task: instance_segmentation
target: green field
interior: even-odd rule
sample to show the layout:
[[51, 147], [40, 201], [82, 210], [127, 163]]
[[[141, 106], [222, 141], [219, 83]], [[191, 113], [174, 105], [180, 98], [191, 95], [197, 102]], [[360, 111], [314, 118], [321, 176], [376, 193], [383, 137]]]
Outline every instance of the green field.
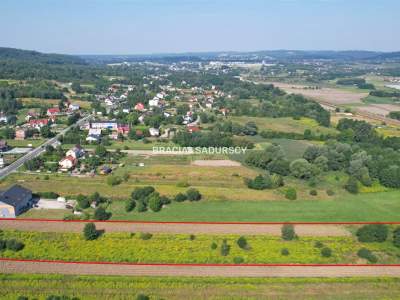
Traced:
[[253, 300], [264, 299], [292, 299], [301, 300], [319, 299], [367, 300], [376, 299], [397, 299], [400, 295], [400, 278], [394, 278], [307, 278], [224, 278], [214, 278], [146, 277], [88, 276], [43, 275], [0, 274], [0, 298], [6, 300], [14, 300], [21, 296], [43, 300], [50, 295], [77, 297], [81, 299], [95, 300], [102, 299], [134, 299], [139, 294], [149, 295], [151, 299], [166, 299], [170, 300], [185, 299], [249, 299]]
[[32, 147], [37, 147], [41, 145], [45, 140], [45, 139], [40, 138], [38, 139], [28, 139], [22, 140], [8, 139], [6, 140], [9, 146], [14, 147], [28, 147], [29, 143], [30, 145], [31, 143]]
[[[9, 250], [1, 251], [0, 257], [6, 258], [59, 260], [72, 261], [95, 261], [145, 263], [177, 263], [224, 264], [235, 263], [234, 258], [239, 257], [243, 259], [242, 263], [271, 264], [269, 263], [328, 264], [344, 263], [349, 264], [366, 263], [367, 261], [359, 258], [356, 254], [361, 247], [368, 247], [378, 258], [378, 263], [391, 264], [399, 263], [400, 250], [392, 245], [390, 241], [383, 243], [360, 243], [353, 236], [335, 237], [303, 237], [290, 241], [283, 241], [281, 237], [264, 235], [246, 236], [248, 248], [244, 250], [237, 245], [238, 235], [197, 235], [191, 238], [186, 234], [155, 234], [149, 239], [142, 238], [140, 233], [105, 233], [95, 241], [85, 241], [81, 233], [56, 233], [34, 232], [4, 230], [0, 235], [4, 240], [15, 239], [23, 242], [26, 246], [21, 250], [17, 252]], [[322, 242], [324, 247], [329, 247], [332, 251], [332, 257], [322, 257], [320, 248], [314, 246], [317, 241]], [[226, 256], [221, 254], [221, 245], [225, 238], [230, 248], [229, 252]], [[285, 248], [289, 250], [289, 255], [281, 255], [281, 250]], [[211, 247], [213, 243], [217, 244], [215, 248]]]
[[302, 118], [299, 120], [295, 120], [292, 118], [287, 117], [281, 118], [257, 117], [239, 116], [241, 117], [231, 116], [227, 119], [243, 125], [249, 122], [254, 122], [257, 126], [259, 131], [268, 130], [278, 131], [285, 132], [293, 132], [303, 134], [305, 129], [310, 129], [313, 133], [318, 134], [335, 134], [337, 133], [336, 129], [324, 127], [319, 125], [315, 120], [307, 118]]

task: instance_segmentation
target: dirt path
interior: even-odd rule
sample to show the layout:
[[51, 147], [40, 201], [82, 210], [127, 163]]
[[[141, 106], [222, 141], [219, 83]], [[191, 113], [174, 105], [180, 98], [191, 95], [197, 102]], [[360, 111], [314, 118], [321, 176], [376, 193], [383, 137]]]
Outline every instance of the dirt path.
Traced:
[[[97, 228], [109, 232], [139, 232], [160, 233], [183, 234], [237, 234], [258, 235], [256, 234], [280, 235], [282, 225], [278, 224], [226, 224], [182, 223], [160, 223], [108, 222], [95, 222]], [[82, 232], [84, 226], [87, 222], [53, 221], [27, 220], [18, 219], [16, 220], [0, 220], [0, 229], [13, 229], [27, 231], [56, 232]], [[336, 225], [295, 225], [296, 233], [300, 236], [348, 236], [352, 234], [343, 226]]]
[[195, 160], [190, 164], [197, 166], [202, 166], [221, 167], [237, 167], [241, 166], [241, 163], [236, 161], [228, 160]]
[[208, 277], [206, 276], [219, 277], [374, 277], [387, 276], [396, 277], [400, 276], [400, 266], [243, 266], [236, 266], [232, 265], [224, 266], [219, 266], [213, 265], [209, 266], [179, 265], [145, 265], [123, 264], [108, 264], [94, 263], [86, 264], [80, 263], [46, 262], [0, 260], [0, 273], [29, 273], [79, 275], [118, 275], [141, 276], [175, 276]]

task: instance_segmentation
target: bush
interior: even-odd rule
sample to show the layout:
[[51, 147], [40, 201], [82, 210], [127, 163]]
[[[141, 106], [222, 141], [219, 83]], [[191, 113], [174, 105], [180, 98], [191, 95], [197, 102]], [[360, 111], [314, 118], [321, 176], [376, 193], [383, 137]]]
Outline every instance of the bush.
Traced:
[[107, 179], [107, 184], [111, 186], [120, 185], [118, 184], [122, 183], [122, 179], [118, 176], [109, 176]]
[[146, 295], [142, 294], [138, 294], [136, 298], [136, 300], [149, 300], [150, 298]]
[[161, 210], [162, 206], [162, 202], [158, 193], [154, 193], [150, 195], [149, 200], [149, 205], [150, 209], [154, 212], [157, 212]]
[[196, 235], [191, 234], [190, 236], [189, 234], [189, 240], [193, 241], [193, 239], [194, 241], [196, 237], [194, 236]]
[[331, 257], [332, 255], [332, 250], [330, 248], [326, 247], [325, 247], [321, 249], [321, 256], [324, 257]]
[[244, 259], [241, 257], [235, 257], [234, 256], [233, 261], [235, 264], [240, 264], [244, 262]]
[[160, 198], [162, 205], [166, 205], [171, 203], [171, 201], [168, 197], [163, 195], [163, 196], [160, 197]]
[[0, 240], [0, 251], [2, 251], [6, 249], [6, 241], [4, 240]]
[[143, 212], [147, 211], [147, 205], [142, 201], [138, 201], [137, 206], [137, 211], [139, 212]]
[[285, 194], [285, 198], [291, 200], [296, 200], [297, 198], [297, 194], [296, 189], [295, 189], [291, 187], [290, 187], [286, 189]]
[[349, 178], [345, 186], [345, 188], [348, 192], [353, 194], [357, 194], [359, 190], [358, 187], [358, 183], [357, 179], [353, 177], [349, 177]]
[[155, 191], [154, 187], [150, 186], [146, 186], [146, 187], [139, 188], [135, 188], [135, 189], [131, 194], [131, 198], [135, 200], [141, 200], [145, 198]]
[[225, 238], [222, 243], [220, 252], [222, 256], [226, 256], [228, 255], [230, 251], [230, 247], [227, 243], [227, 241]]
[[186, 181], [181, 181], [176, 184], [177, 187], [181, 187], [186, 188], [184, 187], [188, 187], [191, 185]]
[[393, 242], [394, 246], [399, 247], [400, 247], [400, 227], [396, 227], [398, 228], [394, 229], [393, 234]]
[[175, 196], [174, 200], [177, 202], [182, 202], [186, 200], [187, 198], [187, 196], [185, 194], [179, 193]]
[[218, 247], [217, 243], [213, 242], [210, 247], [212, 250], [218, 249], [216, 248]]
[[357, 255], [361, 258], [366, 259], [370, 262], [372, 263], [376, 263], [378, 260], [377, 258], [369, 249], [365, 248], [361, 248], [357, 253]]
[[90, 203], [88, 199], [85, 197], [86, 198], [77, 199], [78, 204], [80, 208], [85, 209], [90, 207]]
[[327, 191], [326, 189], [326, 194], [329, 196], [333, 196], [335, 193], [333, 190], [329, 189]]
[[314, 190], [314, 189], [310, 191], [310, 195], [314, 196], [318, 196], [316, 195], [318, 194], [316, 190]]
[[84, 228], [83, 233], [85, 240], [94, 240], [98, 238], [99, 236], [99, 232], [98, 232], [94, 223], [87, 223]]
[[186, 191], [187, 200], [188, 199], [190, 201], [198, 201], [200, 200], [202, 196], [198, 190], [193, 188], [191, 188]]
[[24, 248], [24, 244], [22, 242], [18, 241], [15, 239], [11, 239], [6, 241], [6, 248], [9, 250], [16, 252], [22, 250]]
[[388, 235], [388, 228], [386, 225], [380, 224], [369, 224], [363, 226], [357, 230], [356, 234], [360, 242], [383, 242], [387, 239]]
[[292, 224], [286, 224], [282, 226], [281, 231], [281, 236], [283, 240], [289, 241], [297, 238], [297, 236], [295, 232], [294, 227]]
[[54, 192], [40, 192], [37, 194], [41, 197], [39, 198], [52, 199], [57, 199], [59, 196], [60, 195]]
[[140, 239], [144, 240], [148, 240], [152, 238], [153, 235], [150, 233], [140, 233]]
[[245, 182], [250, 189], [261, 190], [267, 189], [272, 187], [272, 182], [271, 177], [268, 173], [266, 176], [259, 175], [257, 176], [253, 179], [246, 179]]
[[315, 248], [322, 248], [324, 246], [322, 242], [318, 241], [316, 241], [314, 245]]
[[283, 248], [282, 250], [281, 248], [281, 255], [286, 256], [288, 256], [290, 253], [288, 249], [287, 248]]
[[246, 249], [245, 250], [249, 248], [249, 246], [245, 237], [244, 236], [240, 236], [242, 237], [239, 237], [237, 241], [237, 245], [242, 249]]
[[111, 213], [107, 212], [106, 211], [103, 207], [99, 207], [95, 210], [94, 215], [94, 219], [97, 220], [106, 220], [110, 218], [111, 217]]
[[126, 212], [131, 212], [136, 207], [136, 203], [135, 200], [131, 199], [128, 199], [126, 202], [125, 208]]

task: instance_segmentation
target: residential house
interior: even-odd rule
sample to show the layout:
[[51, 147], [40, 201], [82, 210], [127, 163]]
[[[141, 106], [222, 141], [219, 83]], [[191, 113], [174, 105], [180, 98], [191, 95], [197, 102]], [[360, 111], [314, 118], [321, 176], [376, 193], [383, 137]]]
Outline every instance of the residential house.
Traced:
[[0, 123], [2, 123], [7, 124], [8, 122], [8, 117], [2, 113], [0, 115]]
[[98, 143], [101, 139], [101, 137], [102, 136], [98, 135], [90, 134], [92, 135], [88, 135], [85, 140], [88, 142], [94, 142]]
[[53, 118], [61, 113], [59, 108], [57, 107], [52, 107], [54, 108], [49, 108], [47, 111], [47, 116], [52, 117], [53, 117]]
[[134, 106], [135, 111], [136, 110], [139, 111], [143, 111], [145, 108], [144, 104], [140, 102], [138, 103]]
[[118, 124], [116, 122], [112, 121], [96, 121], [98, 122], [93, 122], [90, 124], [90, 128], [99, 129], [104, 129], [117, 130]]
[[159, 105], [159, 100], [161, 100], [157, 97], [152, 98], [154, 99], [149, 100], [149, 106], [152, 107], [158, 107]]
[[47, 119], [33, 119], [29, 121], [28, 126], [32, 128], [38, 129], [39, 130], [44, 126], [48, 125], [49, 124], [49, 120]]
[[149, 128], [149, 132], [151, 136], [159, 136], [160, 132], [159, 129], [155, 128]]
[[0, 193], [0, 218], [14, 218], [32, 206], [32, 193], [30, 190], [23, 187], [19, 185], [14, 185], [6, 190]]
[[20, 128], [22, 129], [17, 129], [15, 132], [15, 139], [18, 140], [24, 140], [26, 137], [26, 129]]
[[0, 140], [0, 152], [4, 152], [8, 150], [9, 148], [8, 143], [7, 145], [7, 141], [3, 140]]
[[75, 167], [77, 163], [77, 159], [70, 155], [68, 156], [67, 156], [60, 161], [59, 164], [61, 170], [66, 171], [70, 170]]
[[73, 111], [79, 110], [80, 108], [79, 104], [73, 103], [72, 102], [69, 106], [69, 109]]
[[2, 157], [0, 157], [0, 168], [4, 168], [5, 164], [4, 158]]
[[117, 127], [117, 132], [122, 134], [125, 135], [129, 134], [130, 129], [129, 125], [125, 124], [118, 124]]
[[83, 148], [78, 144], [66, 152], [66, 157], [71, 156], [76, 159], [78, 159], [84, 156], [85, 154], [85, 152]]

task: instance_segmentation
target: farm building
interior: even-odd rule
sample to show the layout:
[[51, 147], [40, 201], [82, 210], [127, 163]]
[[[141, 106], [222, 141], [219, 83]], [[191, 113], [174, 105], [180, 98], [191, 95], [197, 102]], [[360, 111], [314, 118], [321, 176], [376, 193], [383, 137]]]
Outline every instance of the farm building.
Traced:
[[23, 212], [31, 207], [32, 203], [32, 193], [30, 190], [18, 185], [14, 185], [4, 191], [0, 192], [0, 218], [14, 218]]

